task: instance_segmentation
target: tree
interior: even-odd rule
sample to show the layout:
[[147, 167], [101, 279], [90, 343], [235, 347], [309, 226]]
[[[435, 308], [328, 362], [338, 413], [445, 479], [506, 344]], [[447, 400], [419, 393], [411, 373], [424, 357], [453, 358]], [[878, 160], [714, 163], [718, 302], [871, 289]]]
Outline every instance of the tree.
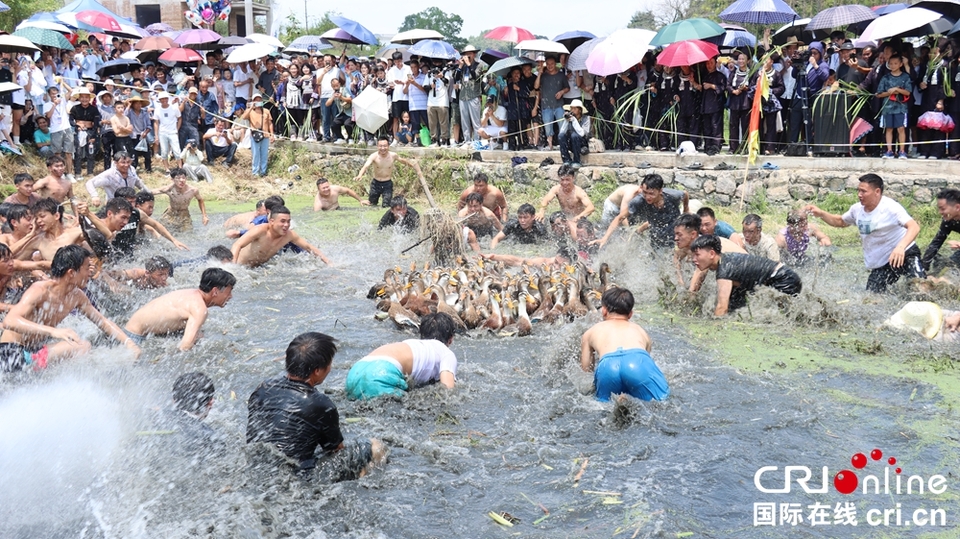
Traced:
[[437, 31], [445, 37], [447, 42], [454, 46], [458, 51], [466, 45], [467, 41], [459, 36], [463, 23], [462, 17], [452, 13], [448, 14], [437, 7], [430, 7], [423, 11], [406, 16], [398, 32], [416, 29], [427, 29]]
[[63, 2], [56, 0], [15, 0], [8, 2], [4, 2], [9, 6], [9, 10], [0, 14], [0, 29], [9, 33], [13, 33], [17, 25], [24, 20], [36, 13], [52, 11], [63, 7]]
[[656, 14], [650, 10], [638, 10], [633, 15], [627, 26], [628, 28], [654, 30], [655, 31], [659, 29], [660, 25], [658, 23]]

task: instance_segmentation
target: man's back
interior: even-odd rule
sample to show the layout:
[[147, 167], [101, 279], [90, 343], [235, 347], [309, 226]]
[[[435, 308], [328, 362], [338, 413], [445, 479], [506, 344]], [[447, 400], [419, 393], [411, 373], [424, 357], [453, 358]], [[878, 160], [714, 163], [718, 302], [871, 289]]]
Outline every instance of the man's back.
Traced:
[[643, 349], [649, 351], [652, 345], [651, 339], [645, 330], [640, 326], [627, 320], [605, 320], [592, 327], [587, 336], [591, 346], [601, 358], [605, 355], [618, 349]]

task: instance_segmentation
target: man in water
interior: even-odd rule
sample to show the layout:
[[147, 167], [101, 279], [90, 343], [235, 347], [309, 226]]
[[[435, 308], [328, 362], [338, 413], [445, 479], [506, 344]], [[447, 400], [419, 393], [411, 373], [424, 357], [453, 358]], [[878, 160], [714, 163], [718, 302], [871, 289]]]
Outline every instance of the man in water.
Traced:
[[420, 218], [418, 212], [413, 208], [408, 206], [407, 200], [402, 195], [397, 195], [392, 199], [390, 208], [382, 217], [378, 226], [378, 231], [388, 227], [397, 226], [403, 233], [409, 233], [418, 229], [420, 225]]
[[96, 238], [88, 231], [87, 238], [99, 258], [108, 258], [120, 255], [131, 255], [137, 244], [137, 234], [142, 226], [150, 226], [180, 250], [190, 250], [187, 246], [175, 239], [162, 224], [153, 219], [140, 210], [135, 208], [124, 198], [116, 197], [109, 200], [105, 207], [105, 216], [103, 220], [91, 212], [85, 203], [77, 203], [76, 207], [79, 215], [86, 219], [102, 234], [104, 238]]
[[2, 202], [6, 204], [19, 204], [32, 207], [39, 198], [34, 192], [35, 179], [28, 173], [18, 173], [14, 175], [13, 180], [16, 190], [13, 194], [10, 195]]
[[30, 242], [25, 249], [21, 251], [21, 256], [29, 258], [33, 253], [38, 252], [43, 260], [52, 261], [57, 252], [64, 246], [76, 244], [82, 244], [84, 240], [81, 229], [77, 227], [65, 227], [62, 221], [63, 217], [62, 206], [52, 198], [48, 197], [39, 200], [34, 207], [36, 241]]
[[363, 206], [369, 206], [370, 202], [362, 199], [351, 189], [346, 187], [332, 184], [325, 178], [319, 178], [316, 183], [318, 191], [314, 198], [313, 211], [327, 211], [339, 209], [339, 197], [342, 195], [347, 195], [357, 200]]
[[629, 204], [632, 199], [640, 193], [640, 185], [626, 184], [619, 187], [606, 198], [603, 203], [600, 225], [605, 229], [620, 215], [624, 216], [621, 221], [629, 214]]
[[771, 236], [763, 232], [763, 222], [761, 216], [754, 214], [747, 214], [742, 221], [742, 235], [745, 248], [748, 254], [761, 257], [767, 258], [776, 262], [781, 261], [779, 248], [775, 239]]
[[[936, 201], [937, 209], [942, 218], [939, 228], [935, 236], [924, 252], [922, 258], [922, 263], [925, 270], [929, 270], [940, 249], [952, 232], [960, 232], [960, 189], [945, 189], [938, 192]], [[948, 241], [948, 247], [955, 252], [949, 256], [950, 265], [960, 266], [960, 241]]]
[[204, 422], [214, 403], [215, 387], [210, 377], [201, 372], [191, 372], [179, 376], [173, 386], [172, 396], [173, 408], [165, 410], [162, 419], [162, 427], [174, 431], [180, 448], [194, 451], [199, 449], [216, 450], [218, 445], [222, 444], [222, 440], [218, 439], [217, 432]]
[[[669, 396], [669, 387], [663, 374], [650, 356], [652, 341], [644, 329], [631, 321], [633, 315], [634, 297], [628, 289], [613, 287], [604, 292], [601, 299], [601, 313], [603, 321], [596, 324], [584, 333], [581, 340], [581, 367], [584, 372], [594, 372], [595, 394], [598, 400], [606, 402], [615, 394], [628, 394], [638, 399], [662, 401]], [[594, 353], [600, 359], [595, 363]]]
[[178, 349], [182, 351], [190, 350], [202, 334], [201, 329], [207, 317], [209, 306], [224, 307], [231, 298], [236, 279], [232, 274], [219, 268], [207, 268], [202, 274], [199, 289], [187, 289], [170, 292], [151, 301], [136, 311], [124, 328], [124, 332], [137, 343], [141, 344], [147, 335], [166, 335], [183, 333]]
[[407, 377], [419, 385], [438, 382], [448, 388], [455, 388], [457, 361], [456, 355], [449, 349], [456, 329], [454, 321], [448, 314], [440, 312], [422, 317], [419, 330], [421, 339], [411, 339], [380, 346], [352, 366], [346, 378], [346, 394], [352, 400], [367, 400], [386, 395], [403, 396], [408, 389]]
[[841, 228], [854, 225], [858, 227], [863, 247], [865, 265], [871, 271], [865, 288], [870, 292], [883, 293], [903, 276], [910, 278], [925, 278], [925, 272], [921, 262], [921, 252], [915, 241], [920, 229], [919, 225], [900, 204], [883, 195], [883, 179], [872, 173], [860, 177], [857, 192], [859, 202], [842, 215], [830, 214], [813, 205], [806, 205], [803, 210], [821, 219], [830, 226]]
[[490, 186], [486, 174], [480, 172], [475, 175], [473, 181], [473, 186], [467, 188], [461, 193], [456, 209], [461, 210], [468, 205], [467, 197], [473, 193], [481, 194], [483, 206], [494, 213], [499, 220], [503, 221], [508, 214], [507, 209], [507, 203], [504, 195], [502, 191], [496, 187]]
[[313, 254], [321, 259], [325, 264], [330, 265], [329, 261], [318, 248], [312, 245], [296, 233], [290, 230], [290, 211], [284, 205], [272, 209], [268, 222], [255, 226], [249, 230], [235, 242], [231, 249], [234, 256], [234, 262], [252, 267], [260, 266], [269, 260], [289, 243]]
[[569, 165], [561, 165], [558, 171], [560, 183], [550, 189], [541, 201], [539, 210], [536, 215], [537, 220], [542, 221], [545, 212], [551, 201], [556, 198], [569, 223], [575, 223], [581, 218], [589, 217], [594, 211], [594, 205], [585, 191], [574, 183], [575, 170]]
[[360, 182], [368, 169], [373, 166], [373, 179], [370, 185], [369, 196], [370, 205], [376, 205], [382, 195], [383, 199], [382, 206], [389, 207], [393, 194], [393, 183], [392, 178], [395, 172], [395, 164], [399, 162], [414, 168], [421, 181], [425, 183], [425, 179], [417, 161], [400, 157], [396, 153], [389, 150], [390, 146], [389, 138], [385, 135], [378, 138], [377, 146], [378, 150], [369, 157], [353, 181]]
[[255, 205], [255, 210], [238, 214], [229, 218], [224, 222], [223, 226], [227, 231], [226, 236], [234, 239], [240, 237], [243, 231], [247, 230], [254, 219], [258, 217], [265, 217], [269, 215], [269, 211], [266, 209], [265, 200], [258, 200]]
[[309, 472], [318, 467], [325, 472], [328, 480], [335, 482], [361, 477], [386, 460], [386, 449], [378, 439], [355, 440], [345, 444], [340, 428], [337, 407], [329, 398], [315, 389], [329, 376], [337, 347], [332, 337], [321, 333], [309, 332], [297, 336], [288, 346], [285, 359], [286, 373], [279, 377], [265, 381], [252, 393], [248, 401], [247, 443], [263, 442], [272, 444], [289, 457], [297, 461], [299, 470]]
[[517, 218], [508, 221], [499, 232], [492, 240], [490, 246], [491, 250], [495, 249], [498, 244], [509, 237], [522, 244], [531, 244], [539, 242], [547, 237], [547, 231], [543, 224], [535, 219], [535, 208], [530, 204], [522, 204], [517, 211]]
[[30, 286], [21, 299], [9, 312], [3, 321], [3, 331], [0, 337], [0, 363], [5, 371], [20, 370], [27, 366], [37, 370], [45, 368], [49, 362], [72, 357], [88, 352], [92, 344], [81, 338], [73, 329], [56, 327], [72, 312], [77, 310], [109, 336], [122, 343], [138, 357], [141, 349], [114, 323], [103, 316], [91, 303], [83, 291], [91, 275], [90, 252], [77, 245], [69, 245], [58, 250], [53, 259], [50, 272], [51, 279], [37, 282]]
[[501, 231], [502, 225], [498, 216], [483, 205], [483, 197], [478, 193], [471, 193], [467, 198], [466, 206], [459, 210], [458, 217], [461, 221], [463, 225], [472, 230], [476, 236], [492, 236]]
[[[676, 247], [674, 254], [674, 264], [677, 271], [677, 275], [680, 286], [685, 286], [682, 269], [683, 262], [693, 256], [689, 246], [700, 236], [701, 218], [695, 214], [686, 213], [679, 216], [674, 224], [674, 236]], [[728, 239], [720, 237], [721, 247], [721, 252], [725, 254], [730, 253], [748, 254], [743, 248]], [[707, 274], [708, 273], [695, 268], [689, 287], [690, 292], [698, 292]]]
[[111, 278], [125, 285], [141, 290], [149, 290], [167, 287], [167, 282], [173, 271], [173, 267], [169, 260], [162, 256], [154, 256], [147, 260], [144, 268], [132, 268], [124, 270], [119, 270], [111, 271], [107, 273]]
[[699, 236], [690, 246], [695, 266], [702, 272], [716, 271], [717, 287], [717, 299], [714, 316], [724, 316], [728, 311], [738, 309], [746, 305], [746, 295], [760, 285], [770, 287], [787, 295], [797, 295], [801, 292], [802, 284], [798, 275], [791, 269], [780, 263], [761, 257], [738, 253], [722, 254], [720, 238], [712, 236]]
[[743, 247], [743, 241], [741, 236], [735, 232], [735, 229], [729, 224], [716, 218], [714, 210], [708, 207], [702, 207], [695, 212], [701, 219], [701, 224], [700, 235], [715, 235], [732, 241]]
[[209, 221], [204, 201], [198, 189], [187, 184], [187, 175], [185, 170], [181, 168], [170, 169], [170, 175], [173, 181], [170, 185], [156, 192], [162, 194], [167, 194], [169, 198], [169, 205], [162, 218], [173, 229], [179, 232], [192, 230], [192, 219], [190, 215], [189, 206], [192, 200], [196, 199], [201, 213], [203, 226], [207, 225]]
[[673, 247], [673, 223], [680, 214], [682, 205], [683, 213], [688, 209], [688, 196], [686, 192], [670, 189], [664, 189], [662, 176], [655, 174], [647, 174], [641, 182], [639, 193], [628, 202], [626, 213], [621, 212], [610, 224], [606, 232], [599, 242], [600, 246], [606, 245], [615, 230], [625, 221], [632, 225], [637, 225], [636, 233], [641, 233], [649, 229], [651, 246], [657, 249]]
[[62, 203], [66, 200], [73, 197], [73, 185], [71, 181], [64, 176], [66, 165], [64, 159], [58, 156], [50, 156], [46, 161], [48, 175], [42, 178], [34, 184], [34, 191], [41, 197], [49, 197], [54, 199], [58, 203]]

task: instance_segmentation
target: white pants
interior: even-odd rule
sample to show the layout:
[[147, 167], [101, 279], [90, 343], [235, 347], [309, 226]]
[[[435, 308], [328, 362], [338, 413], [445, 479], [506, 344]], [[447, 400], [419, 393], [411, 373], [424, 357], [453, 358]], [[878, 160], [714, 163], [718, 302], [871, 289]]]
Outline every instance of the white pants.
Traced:
[[163, 134], [159, 134], [160, 150], [160, 158], [167, 160], [172, 152], [173, 159], [178, 159], [181, 152], [178, 134]]

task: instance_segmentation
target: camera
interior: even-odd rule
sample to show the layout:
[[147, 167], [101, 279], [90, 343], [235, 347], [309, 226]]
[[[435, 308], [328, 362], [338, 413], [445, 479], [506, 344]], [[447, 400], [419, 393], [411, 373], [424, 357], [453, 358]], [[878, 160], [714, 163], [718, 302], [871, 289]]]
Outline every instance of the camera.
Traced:
[[442, 69], [439, 67], [432, 67], [429, 72], [431, 75], [436, 76], [440, 75], [442, 73]]

